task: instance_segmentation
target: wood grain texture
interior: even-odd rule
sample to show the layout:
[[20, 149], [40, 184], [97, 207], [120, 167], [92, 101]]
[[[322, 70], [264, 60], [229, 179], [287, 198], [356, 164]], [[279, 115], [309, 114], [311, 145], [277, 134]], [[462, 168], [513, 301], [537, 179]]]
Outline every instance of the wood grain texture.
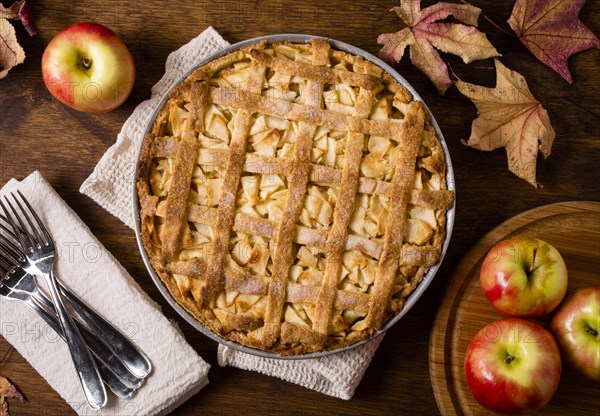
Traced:
[[[479, 271], [484, 258], [492, 246], [505, 238], [523, 236], [540, 238], [557, 248], [567, 265], [569, 280], [567, 297], [579, 288], [599, 284], [600, 256], [600, 202], [573, 201], [542, 206], [517, 215], [495, 228], [478, 241], [464, 257], [454, 271], [432, 329], [429, 353], [429, 365], [434, 393], [442, 415], [491, 415], [473, 399], [466, 383], [463, 364], [468, 344], [478, 331], [486, 325], [505, 316], [494, 310], [485, 297], [479, 283]], [[586, 379], [564, 363], [558, 391], [548, 404], [539, 411], [540, 415], [563, 415], [569, 411], [579, 415], [596, 415], [600, 404], [599, 385]], [[548, 329], [552, 315], [535, 320]]]
[[[166, 56], [211, 25], [231, 43], [261, 35], [281, 33], [303, 33], [333, 37], [377, 55], [380, 47], [375, 41], [380, 33], [401, 30], [399, 18], [389, 11], [399, 0], [358, 0], [350, 2], [327, 0], [305, 0], [299, 3], [280, 0], [227, 0], [118, 2], [45, 0], [31, 2], [39, 34], [31, 39], [17, 23], [17, 34], [27, 54], [25, 63], [14, 68], [0, 83], [0, 185], [13, 177], [21, 179], [37, 168], [151, 297], [161, 305], [166, 316], [179, 322], [187, 340], [211, 366], [210, 384], [174, 413], [178, 415], [301, 415], [438, 414], [438, 409], [429, 377], [428, 364], [429, 335], [439, 303], [444, 299], [451, 272], [470, 246], [498, 224], [523, 211], [549, 203], [572, 200], [600, 200], [598, 161], [600, 157], [600, 50], [590, 50], [569, 59], [575, 82], [570, 85], [531, 55], [517, 39], [503, 34], [482, 18], [479, 26], [502, 54], [502, 63], [524, 75], [534, 96], [545, 105], [557, 134], [551, 157], [538, 163], [538, 179], [545, 187], [538, 191], [509, 172], [504, 150], [485, 153], [463, 146], [459, 140], [469, 137], [471, 121], [476, 117], [475, 107], [453, 87], [441, 98], [433, 85], [405, 59], [395, 67], [421, 95], [442, 127], [454, 165], [457, 193], [457, 213], [451, 245], [436, 278], [418, 303], [387, 335], [351, 402], [341, 401], [271, 377], [232, 368], [220, 368], [216, 361], [216, 344], [188, 326], [164, 300], [147, 274], [137, 248], [133, 232], [77, 190], [109, 146], [113, 144], [122, 125], [137, 105], [150, 96], [150, 88], [162, 77]], [[121, 36], [131, 51], [137, 66], [137, 78], [133, 93], [123, 106], [108, 114], [96, 115], [73, 112], [52, 98], [42, 82], [40, 63], [44, 48], [60, 28], [86, 19], [107, 25]], [[15, 415], [70, 415], [70, 408], [14, 350], [0, 369], [27, 396], [27, 403], [10, 403]], [[490, 59], [465, 65], [458, 57], [442, 54], [460, 79], [492, 87], [495, 82], [494, 64]], [[512, 9], [513, 1], [472, 0], [485, 14], [504, 27]], [[600, 9], [590, 1], [582, 8], [581, 20], [600, 35]], [[0, 338], [0, 351], [5, 351], [6, 341]], [[422, 0], [424, 8], [436, 1]]]

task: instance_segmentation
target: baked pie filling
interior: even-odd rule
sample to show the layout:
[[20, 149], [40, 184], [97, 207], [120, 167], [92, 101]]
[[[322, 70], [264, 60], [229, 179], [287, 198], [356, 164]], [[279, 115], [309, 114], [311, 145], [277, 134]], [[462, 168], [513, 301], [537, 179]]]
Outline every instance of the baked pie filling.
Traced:
[[173, 90], [145, 139], [138, 168], [137, 185], [140, 205], [142, 242], [153, 267], [177, 302], [208, 328], [225, 339], [285, 356], [345, 347], [370, 337], [400, 310], [429, 267], [438, 262], [445, 235], [446, 211], [454, 205], [454, 193], [447, 189], [445, 155], [421, 103], [385, 71], [365, 59], [332, 49], [325, 39], [315, 39], [309, 44], [259, 43], [231, 53], [200, 67]]

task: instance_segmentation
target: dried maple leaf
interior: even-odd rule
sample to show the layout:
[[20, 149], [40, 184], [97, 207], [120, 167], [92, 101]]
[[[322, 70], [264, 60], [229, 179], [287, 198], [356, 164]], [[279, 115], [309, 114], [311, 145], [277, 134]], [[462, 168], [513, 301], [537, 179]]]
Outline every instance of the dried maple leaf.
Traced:
[[480, 150], [490, 151], [502, 147], [506, 148], [509, 170], [534, 186], [540, 187], [536, 180], [536, 158], [539, 150], [545, 159], [550, 155], [551, 149], [555, 134], [546, 111], [531, 93], [523, 76], [505, 67], [499, 60], [495, 60], [497, 79], [495, 88], [488, 88], [467, 83], [460, 80], [455, 81], [459, 91], [473, 101], [478, 111], [478, 118], [473, 121], [470, 139], [463, 143]]
[[23, 62], [25, 58], [25, 53], [21, 46], [18, 44], [14, 28], [7, 19], [0, 19], [0, 79], [5, 77], [11, 68]]
[[8, 405], [5, 398], [15, 398], [21, 401], [25, 400], [24, 399], [21, 393], [4, 377], [0, 376], [0, 416], [9, 416]]
[[[393, 9], [407, 26], [399, 32], [381, 34], [378, 38], [378, 43], [384, 45], [380, 52], [380, 56], [388, 62], [399, 62], [403, 56], [406, 47], [410, 45], [410, 55], [411, 63], [419, 69], [435, 84], [439, 93], [443, 95], [447, 89], [452, 83], [450, 79], [447, 66], [435, 49], [460, 56], [465, 63], [500, 55], [487, 39], [486, 35], [476, 29], [481, 9], [467, 4], [456, 4], [440, 2], [421, 10], [420, 0], [401, 0], [400, 6]], [[441, 23], [435, 21], [444, 19], [452, 15], [458, 21], [467, 24]]]
[[517, 0], [508, 22], [521, 41], [537, 58], [560, 74], [568, 82], [572, 84], [573, 80], [568, 65], [568, 58], [574, 54], [592, 48], [600, 48], [600, 40], [579, 20], [578, 15], [586, 0]]

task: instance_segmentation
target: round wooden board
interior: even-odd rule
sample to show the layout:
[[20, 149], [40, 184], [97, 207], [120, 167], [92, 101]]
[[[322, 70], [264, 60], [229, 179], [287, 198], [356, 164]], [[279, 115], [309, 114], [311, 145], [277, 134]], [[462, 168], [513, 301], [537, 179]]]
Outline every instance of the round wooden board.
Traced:
[[[524, 235], [540, 238], [555, 246], [564, 258], [569, 274], [568, 295], [580, 287], [600, 284], [600, 203], [577, 201], [547, 205], [524, 212], [506, 221], [484, 236], [463, 258], [454, 272], [434, 324], [430, 338], [429, 357], [429, 367], [433, 390], [441, 415], [487, 415], [492, 413], [481, 407], [473, 398], [466, 383], [463, 368], [464, 356], [469, 342], [483, 326], [504, 316], [493, 309], [484, 296], [479, 284], [479, 270], [484, 257], [495, 243], [510, 236]], [[600, 405], [600, 384], [589, 381], [564, 364], [559, 389], [553, 398], [538, 414], [543, 415], [596, 415]], [[548, 328], [549, 317], [535, 321]]]

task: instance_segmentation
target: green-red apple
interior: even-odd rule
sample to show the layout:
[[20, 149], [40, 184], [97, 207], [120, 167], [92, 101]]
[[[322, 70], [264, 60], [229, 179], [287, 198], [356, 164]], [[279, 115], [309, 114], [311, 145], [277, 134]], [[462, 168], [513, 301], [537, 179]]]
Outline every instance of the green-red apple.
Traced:
[[469, 345], [465, 356], [464, 367], [468, 386], [476, 400], [485, 408], [496, 412], [508, 414], [520, 414], [534, 412], [545, 406], [555, 393], [559, 383], [561, 372], [561, 362], [559, 349], [552, 335], [538, 324], [519, 318], [506, 318], [491, 323], [478, 332]]
[[97, 23], [81, 22], [64, 28], [53, 38], [46, 48], [42, 58], [42, 73], [45, 84], [53, 96], [68, 106], [80, 111], [89, 112], [107, 112], [121, 105], [131, 93], [135, 79], [135, 65], [132, 57], [124, 42], [110, 29]]
[[482, 264], [480, 272], [480, 284], [487, 299], [496, 310], [507, 315], [522, 317], [534, 317], [548, 314], [558, 306], [566, 294], [568, 279], [567, 268], [559, 252], [551, 245], [537, 238], [519, 237], [513, 237], [499, 242], [488, 252]]
[[600, 381], [600, 286], [581, 288], [563, 304], [553, 318], [551, 325], [552, 331], [556, 337], [564, 358], [573, 365], [576, 369], [589, 378], [596, 381]]

